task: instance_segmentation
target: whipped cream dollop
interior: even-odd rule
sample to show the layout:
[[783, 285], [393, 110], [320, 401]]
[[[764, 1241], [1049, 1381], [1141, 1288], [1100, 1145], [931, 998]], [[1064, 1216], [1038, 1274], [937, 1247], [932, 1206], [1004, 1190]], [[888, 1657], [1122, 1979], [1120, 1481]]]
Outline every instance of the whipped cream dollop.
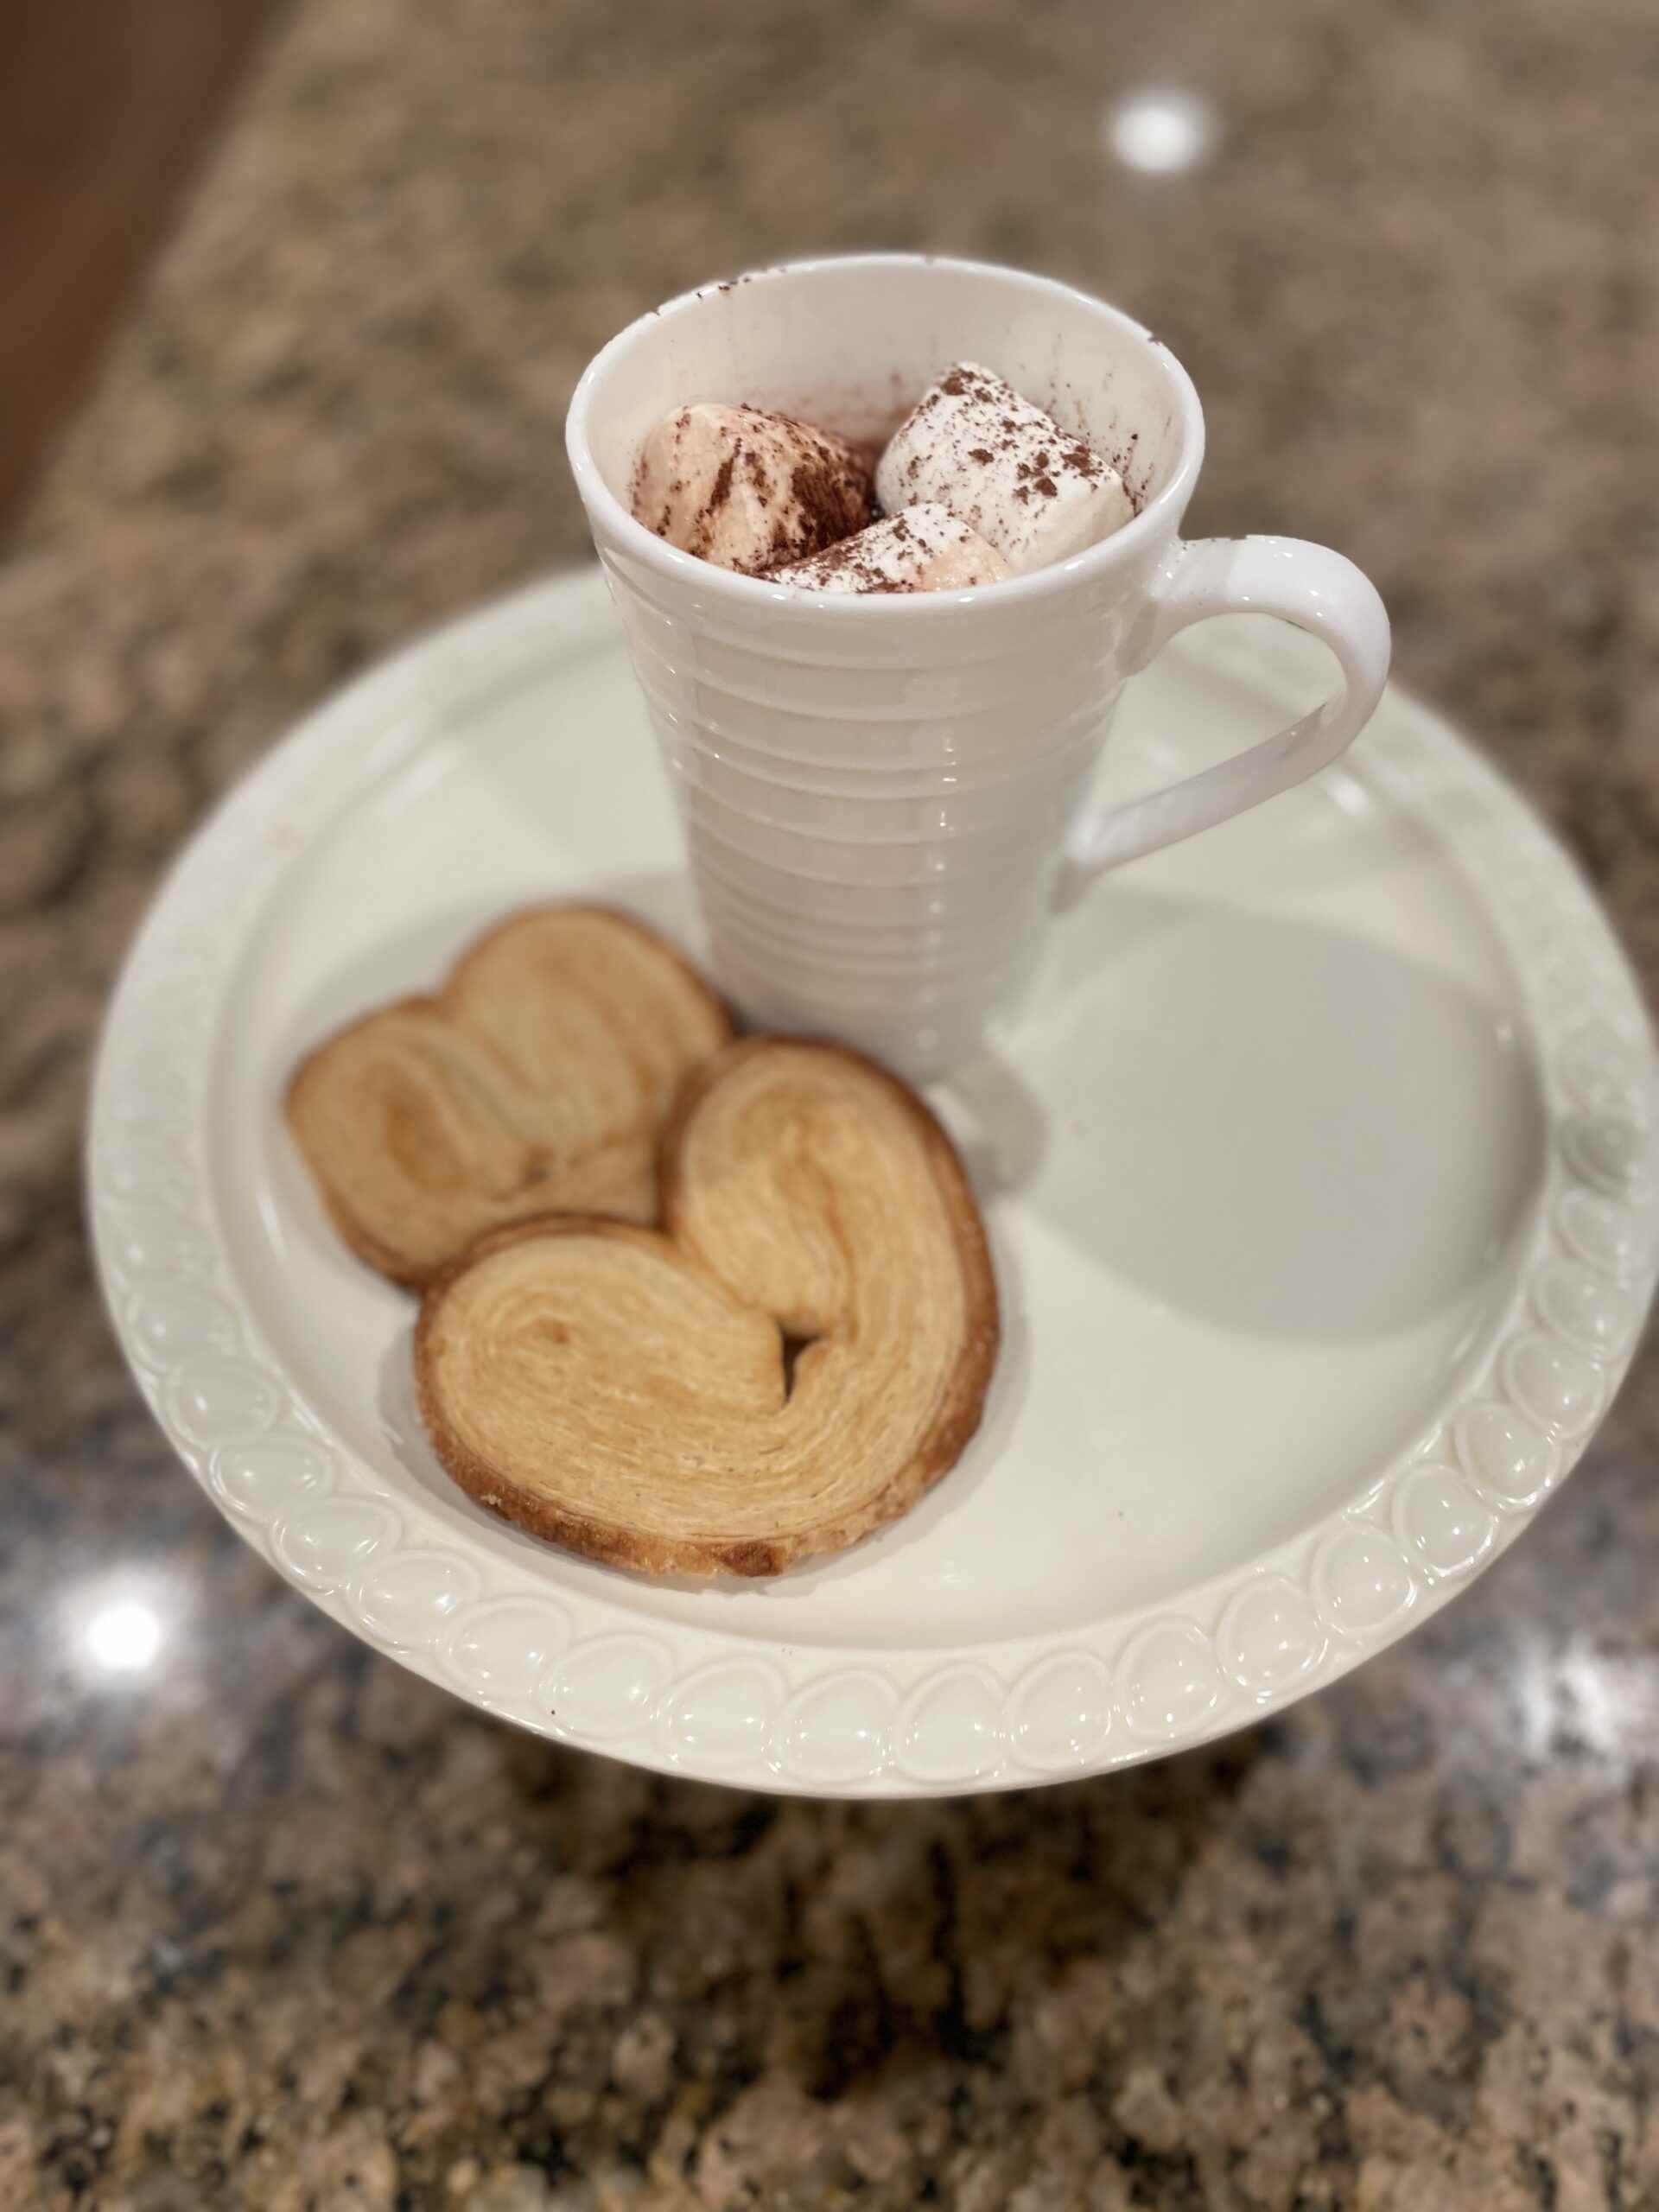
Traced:
[[636, 462], [630, 501], [633, 517], [671, 544], [724, 568], [756, 575], [812, 555], [861, 530], [873, 517], [870, 475], [866, 461], [849, 442], [792, 417], [749, 406], [699, 403], [676, 409], [646, 435]]
[[930, 387], [884, 449], [876, 471], [876, 493], [883, 511], [891, 515], [918, 502], [938, 502], [995, 547], [1016, 575], [1072, 556], [1099, 542], [1132, 518], [1135, 509], [1118, 473], [1087, 444], [1063, 431], [1052, 418], [989, 371], [965, 361], [954, 365]]
[[941, 504], [925, 501], [873, 524], [816, 555], [772, 571], [768, 580], [822, 592], [848, 594], [883, 593], [898, 594], [968, 588], [1002, 580], [1011, 572], [995, 548]]

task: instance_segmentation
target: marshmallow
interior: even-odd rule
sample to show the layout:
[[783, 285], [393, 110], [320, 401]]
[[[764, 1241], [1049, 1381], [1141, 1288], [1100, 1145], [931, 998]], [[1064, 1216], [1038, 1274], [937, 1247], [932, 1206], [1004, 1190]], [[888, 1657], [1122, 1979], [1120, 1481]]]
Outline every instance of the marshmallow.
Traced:
[[644, 440], [635, 466], [630, 503], [634, 518], [674, 546], [721, 566], [752, 575], [806, 556], [860, 529], [873, 513], [867, 462], [847, 441], [792, 418], [750, 407], [699, 404], [682, 407], [659, 423]]
[[792, 563], [771, 572], [766, 580], [832, 594], [912, 593], [967, 588], [1002, 580], [1011, 573], [997, 551], [974, 531], [938, 503], [922, 503], [870, 525], [806, 560]]
[[876, 489], [882, 509], [893, 513], [916, 501], [940, 502], [993, 545], [1018, 575], [1083, 552], [1129, 520], [1135, 511], [1116, 472], [1085, 444], [1062, 431], [1052, 419], [986, 369], [962, 362], [933, 384], [891, 440], [877, 464]]

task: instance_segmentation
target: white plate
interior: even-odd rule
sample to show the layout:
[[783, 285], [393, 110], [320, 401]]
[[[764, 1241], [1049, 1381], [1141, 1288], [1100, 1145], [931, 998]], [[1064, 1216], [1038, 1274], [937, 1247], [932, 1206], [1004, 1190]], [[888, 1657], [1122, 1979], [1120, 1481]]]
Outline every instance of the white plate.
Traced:
[[[585, 575], [536, 587], [417, 644], [313, 715], [226, 799], [178, 862], [133, 950], [110, 1016], [96, 1080], [88, 1169], [101, 1272], [123, 1344], [160, 1423], [210, 1497], [278, 1570], [370, 1644], [503, 1718], [646, 1764], [785, 1791], [901, 1796], [1005, 1786], [1135, 1762], [1204, 1740], [1329, 1681], [1432, 1612], [1510, 1542], [1579, 1456], [1628, 1362], [1654, 1283], [1653, 1054], [1636, 987], [1597, 906], [1556, 844], [1497, 776], [1421, 707], [1392, 693], [1345, 766], [1205, 838], [1124, 872], [1058, 925], [1033, 1007], [987, 1062], [937, 1094], [986, 1201], [1005, 1306], [1006, 1342], [982, 1436], [909, 1519], [843, 1557], [761, 1586], [654, 1586], [566, 1557], [492, 1520], [452, 1488], [411, 1418], [406, 1374], [411, 1304], [353, 1262], [331, 1234], [282, 1128], [277, 1100], [293, 1062], [323, 1031], [386, 996], [428, 984], [479, 925], [523, 899], [597, 892], [698, 943], [670, 804], [600, 582]], [[1130, 689], [1109, 772], [1122, 791], [1269, 728], [1321, 695], [1321, 656], [1281, 627], [1225, 622], [1192, 632]]]

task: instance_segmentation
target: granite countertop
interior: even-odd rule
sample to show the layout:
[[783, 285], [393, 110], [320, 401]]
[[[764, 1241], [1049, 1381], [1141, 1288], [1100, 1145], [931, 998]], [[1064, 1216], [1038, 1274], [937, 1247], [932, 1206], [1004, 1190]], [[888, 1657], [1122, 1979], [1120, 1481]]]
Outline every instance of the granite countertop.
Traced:
[[[1171, 340], [1208, 397], [1211, 453], [1197, 530], [1288, 529], [1351, 551], [1392, 603], [1402, 676], [1460, 715], [1553, 817], [1602, 889], [1650, 983], [1659, 977], [1659, 568], [1655, 462], [1659, 22], [1649, 0], [1518, 0], [1489, 10], [1423, 0], [1196, 0], [1153, 10], [963, 0], [733, 1], [304, 0], [273, 39], [162, 264], [0, 571], [0, 2205], [55, 2209], [810, 2206], [1364, 2208], [1364, 2212], [1649, 2212], [1659, 2201], [1659, 1373], [1650, 1350], [1570, 1488], [1473, 1592], [1382, 1660], [1266, 1726], [1168, 1764], [1041, 1792], [915, 1805], [785, 1802], [661, 1779], [512, 1734], [363, 1649], [269, 1573], [176, 1470], [119, 1362], [89, 1279], [75, 1161], [89, 1045], [116, 963], [168, 855], [216, 791], [332, 684], [416, 628], [586, 550], [559, 427], [579, 367], [620, 322], [690, 281], [803, 250], [887, 242], [1023, 260], [1122, 299]], [[1147, 81], [1208, 92], [1226, 127], [1214, 161], [1189, 175], [1130, 175], [1102, 152], [1102, 105]], [[169, 1640], [146, 1672], [91, 1679], [73, 1632], [87, 1605], [136, 1574], [169, 1592]]]

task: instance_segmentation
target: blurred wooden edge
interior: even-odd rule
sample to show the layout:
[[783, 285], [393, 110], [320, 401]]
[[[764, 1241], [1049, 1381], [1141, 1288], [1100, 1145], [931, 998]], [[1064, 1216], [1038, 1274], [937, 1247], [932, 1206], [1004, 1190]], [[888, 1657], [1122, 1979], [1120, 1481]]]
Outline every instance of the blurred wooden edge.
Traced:
[[259, 36], [288, 0], [6, 0], [0, 79], [0, 544], [16, 524], [54, 443], [85, 395], [102, 350], [163, 239], [184, 187], [196, 171]]

